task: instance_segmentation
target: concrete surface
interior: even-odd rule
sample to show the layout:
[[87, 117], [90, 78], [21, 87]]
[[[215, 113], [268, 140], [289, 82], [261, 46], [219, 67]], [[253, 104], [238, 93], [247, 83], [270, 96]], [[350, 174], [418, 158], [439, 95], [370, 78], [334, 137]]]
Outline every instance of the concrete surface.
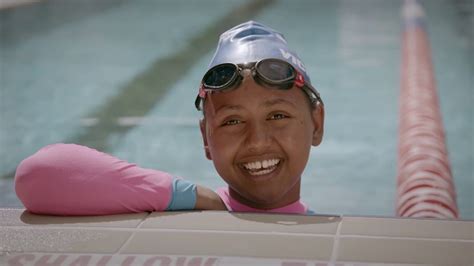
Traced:
[[375, 217], [310, 216], [248, 213], [234, 213], [214, 211], [143, 213], [106, 216], [82, 217], [62, 217], [34, 215], [21, 209], [0, 209], [0, 265], [15, 265], [230, 265], [281, 265], [289, 266], [324, 265], [377, 265], [383, 263], [394, 265], [472, 265], [474, 261], [474, 221], [382, 218]]

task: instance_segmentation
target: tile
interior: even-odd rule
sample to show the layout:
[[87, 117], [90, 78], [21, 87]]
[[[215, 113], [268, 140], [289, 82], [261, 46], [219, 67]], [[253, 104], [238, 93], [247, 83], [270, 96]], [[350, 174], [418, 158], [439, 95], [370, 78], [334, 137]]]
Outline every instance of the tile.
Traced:
[[474, 240], [474, 221], [446, 220], [424, 219], [402, 218], [386, 218], [364, 217], [344, 217], [341, 226], [341, 235], [354, 235], [407, 237], [420, 238], [458, 239], [470, 240]]
[[337, 260], [340, 261], [390, 263], [417, 263], [443, 265], [474, 265], [474, 243], [465, 241], [438, 241], [430, 240], [374, 238], [343, 237], [339, 239], [339, 246]]
[[158, 232], [137, 232], [132, 238], [124, 247], [121, 251], [122, 254], [161, 254], [195, 256], [221, 256], [267, 258], [294, 259], [309, 259], [326, 260], [330, 259], [333, 243], [333, 237], [323, 237], [319, 236], [263, 233], [213, 232], [184, 231], [168, 232], [164, 231]]
[[99, 216], [59, 216], [37, 215], [28, 212], [22, 209], [0, 209], [0, 226], [54, 226], [83, 227], [104, 227], [127, 228], [136, 228], [141, 221], [148, 215], [148, 213], [126, 214]]
[[[132, 266], [148, 265], [161, 266], [261, 266], [326, 266], [330, 265], [327, 261], [283, 259], [266, 258], [233, 257], [211, 256], [189, 256], [177, 255], [155, 254], [146, 255], [140, 254], [115, 255], [107, 254], [92, 254], [76, 253], [72, 254], [64, 253], [11, 253], [5, 256], [0, 255], [0, 265], [34, 265], [45, 266], [49, 265], [64, 266], [94, 265], [111, 266]], [[344, 266], [339, 263], [334, 266]], [[345, 266], [356, 266], [353, 264], [349, 264]]]
[[315, 216], [293, 215], [269, 214], [245, 213], [231, 213], [223, 211], [198, 211], [194, 212], [156, 212], [151, 214], [139, 228], [156, 228], [179, 229], [210, 230], [238, 231], [257, 232], [279, 232], [296, 233], [319, 234], [335, 234], [338, 225], [340, 221], [340, 217], [334, 216]]
[[61, 252], [82, 253], [86, 252], [93, 253], [112, 253], [117, 251], [129, 237], [132, 233], [123, 231], [101, 230], [67, 229], [34, 228], [2, 227], [0, 230], [0, 253], [5, 252]]

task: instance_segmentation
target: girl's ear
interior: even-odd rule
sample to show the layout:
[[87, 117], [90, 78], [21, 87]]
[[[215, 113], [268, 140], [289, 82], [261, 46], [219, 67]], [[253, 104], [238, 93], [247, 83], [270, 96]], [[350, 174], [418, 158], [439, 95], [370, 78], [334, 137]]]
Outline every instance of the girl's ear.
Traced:
[[315, 107], [312, 110], [312, 118], [315, 128], [314, 128], [312, 145], [314, 146], [318, 146], [322, 141], [324, 130], [324, 114], [325, 114], [324, 110], [324, 106], [321, 102], [317, 102]]
[[200, 120], [200, 128], [203, 141], [204, 148], [205, 154], [207, 159], [212, 160], [211, 154], [210, 154], [207, 140], [206, 129], [206, 123], [204, 118]]

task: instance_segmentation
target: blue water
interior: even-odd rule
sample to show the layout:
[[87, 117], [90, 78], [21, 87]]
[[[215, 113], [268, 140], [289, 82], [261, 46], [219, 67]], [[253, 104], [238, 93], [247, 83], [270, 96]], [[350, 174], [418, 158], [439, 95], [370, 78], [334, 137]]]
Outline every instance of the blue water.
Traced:
[[[94, 142], [93, 126], [101, 122], [98, 112], [137, 80], [145, 80], [142, 74], [162, 63], [170, 56], [179, 57], [179, 51], [186, 50], [190, 41], [206, 33], [214, 24], [229, 20], [229, 14], [249, 2], [241, 0], [224, 1], [117, 1], [112, 5], [103, 4], [96, 8], [94, 1], [50, 1], [1, 12], [2, 28], [1, 64], [0, 111], [0, 175], [10, 175], [21, 160], [41, 147], [50, 143], [80, 140], [85, 133]], [[321, 93], [326, 105], [325, 136], [322, 145], [313, 149], [303, 178], [302, 198], [319, 213], [394, 216], [396, 173], [398, 103], [400, 68], [400, 2], [371, 0], [309, 1], [276, 1], [259, 9], [251, 18], [284, 32], [290, 46], [302, 58], [315, 85]], [[161, 169], [213, 188], [224, 185], [211, 164], [204, 156], [198, 125], [199, 113], [192, 107], [197, 87], [213, 52], [213, 47], [182, 63], [187, 65], [166, 88], [166, 92], [148, 109], [115, 118], [105, 141], [98, 137], [111, 154], [146, 167]], [[472, 4], [469, 11], [469, 1], [436, 1], [422, 1], [426, 11], [449, 153], [456, 186], [461, 217], [474, 220], [473, 131], [473, 61]], [[0, 179], [0, 206], [21, 207], [13, 192], [11, 179]], [[134, 109], [139, 103], [131, 101], [122, 108]], [[149, 83], [149, 90], [158, 89], [156, 84]], [[206, 36], [217, 42], [217, 35]], [[76, 9], [75, 16], [65, 16]]]

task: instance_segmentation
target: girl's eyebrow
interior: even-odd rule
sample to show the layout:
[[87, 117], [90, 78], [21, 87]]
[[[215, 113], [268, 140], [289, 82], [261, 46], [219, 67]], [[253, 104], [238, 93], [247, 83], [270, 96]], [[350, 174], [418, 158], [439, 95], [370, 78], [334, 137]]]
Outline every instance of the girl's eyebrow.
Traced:
[[242, 110], [243, 108], [242, 106], [238, 105], [225, 104], [223, 105], [218, 107], [215, 112], [216, 114], [220, 111], [229, 110], [229, 111]]
[[273, 99], [265, 101], [263, 104], [266, 107], [271, 107], [275, 105], [281, 104], [290, 105], [293, 107], [296, 107], [295, 103], [292, 102], [282, 98], [275, 98], [277, 99]]
[[[267, 108], [270, 107], [280, 104], [289, 105], [296, 108], [296, 104], [291, 101], [281, 98], [275, 98], [277, 99], [272, 99], [264, 101], [262, 105]], [[224, 104], [224, 105], [218, 107], [215, 111], [216, 114], [220, 112], [221, 111], [238, 111], [244, 109], [241, 105], [228, 104]]]

